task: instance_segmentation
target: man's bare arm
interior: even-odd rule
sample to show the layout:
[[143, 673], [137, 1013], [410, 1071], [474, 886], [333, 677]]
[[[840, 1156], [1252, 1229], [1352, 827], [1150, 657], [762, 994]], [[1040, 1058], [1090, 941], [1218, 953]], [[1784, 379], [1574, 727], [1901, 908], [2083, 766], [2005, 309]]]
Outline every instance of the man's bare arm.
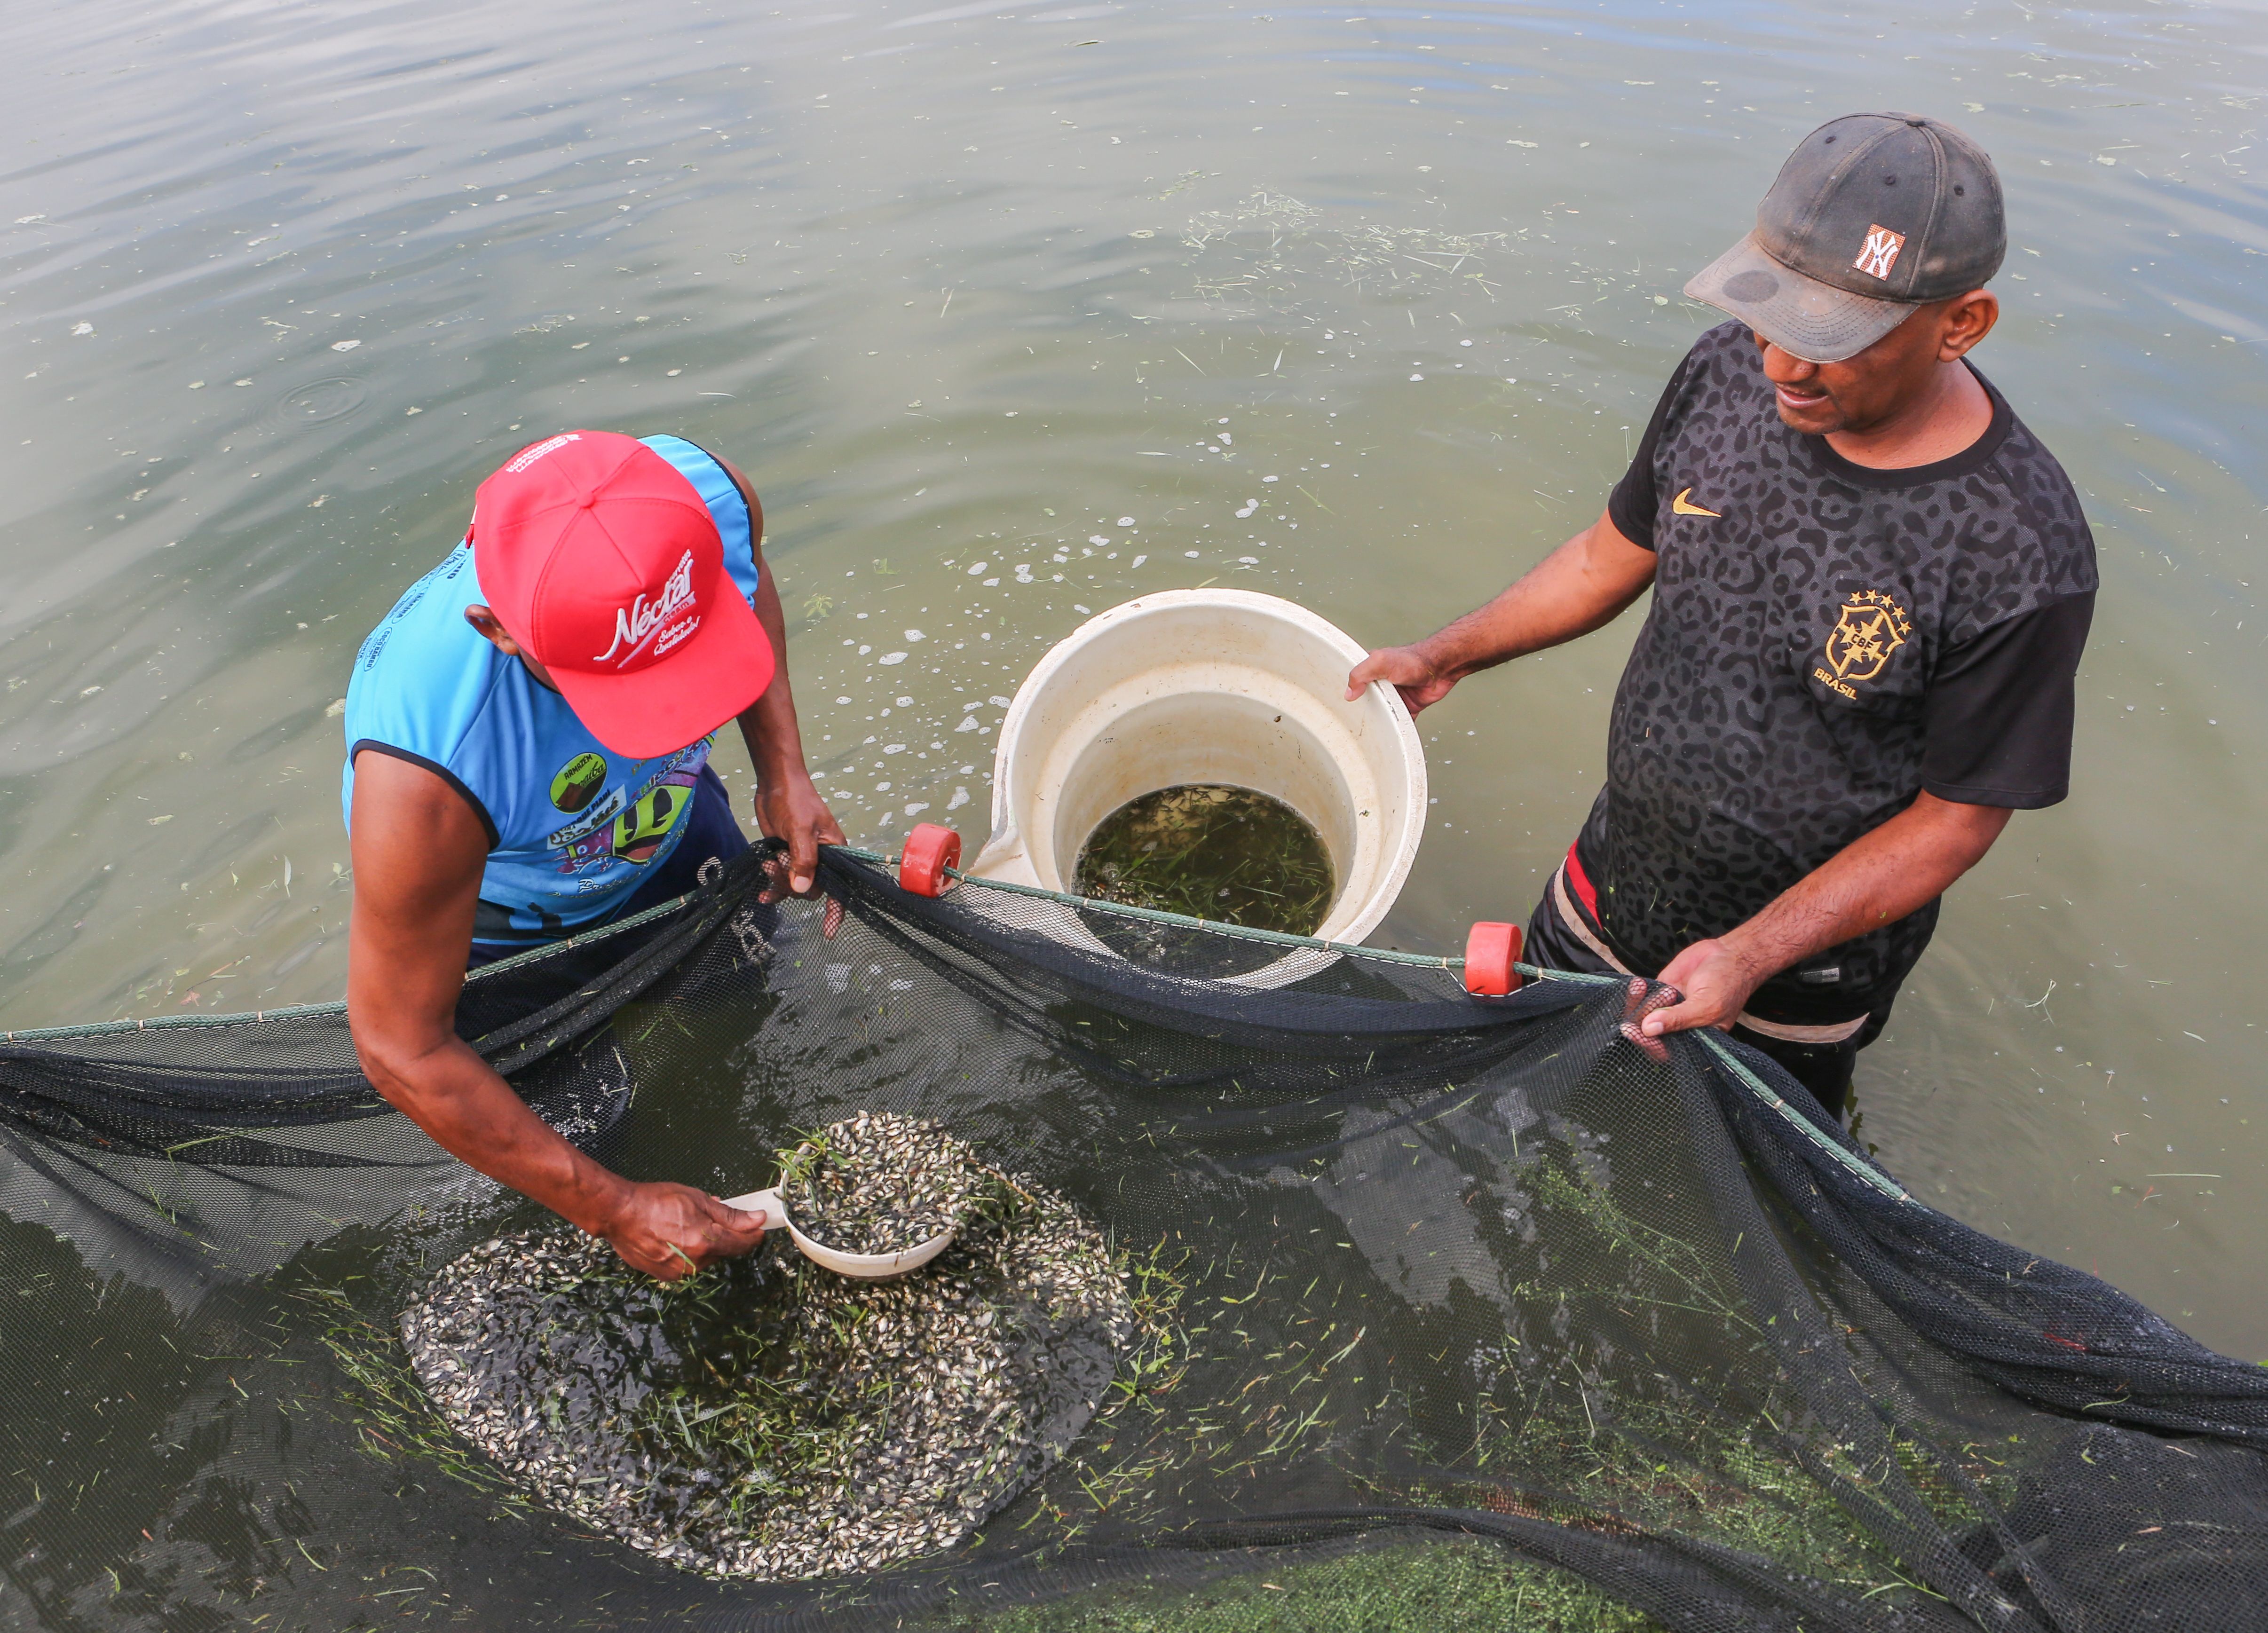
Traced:
[[1352, 702], [1373, 681], [1394, 683], [1413, 715], [1444, 698], [1466, 675], [1564, 643], [1603, 626], [1629, 607], [1653, 583], [1657, 556], [1626, 539], [1604, 511], [1591, 526], [1565, 541], [1493, 600], [1415, 644], [1375, 650], [1350, 673], [1347, 696]]
[[1764, 981], [1811, 955], [1903, 918], [1940, 894], [1987, 853], [2012, 815], [2008, 808], [1946, 801], [1923, 791], [1908, 809], [1854, 842], [1773, 901], [1762, 912], [1721, 938], [1694, 943], [1660, 972], [1660, 979], [1683, 994], [1682, 1002], [1648, 1015], [1641, 1025], [1648, 1034], [1707, 1026], [1729, 1027]]
[[580, 1151], [546, 1124], [454, 1031], [454, 1011], [464, 975], [488, 835], [468, 801], [432, 770], [367, 749], [357, 760], [351, 822], [355, 892], [350, 923], [348, 999], [350, 1029], [364, 1073], [382, 1095], [461, 1161], [609, 1241], [629, 1264], [666, 1280], [753, 1247], [763, 1235], [764, 1214], [733, 1210], [691, 1187], [625, 1181]]
[[774, 677], [762, 695], [738, 720], [757, 775], [756, 812], [761, 830], [768, 836], [787, 840], [791, 888], [799, 895], [809, 890], [815, 873], [818, 844], [847, 842], [845, 835], [816, 790], [807, 770], [790, 679], [784, 617], [774, 575], [764, 568], [762, 511], [754, 488], [735, 465], [720, 460], [739, 487], [749, 510], [752, 549], [759, 573], [759, 586], [753, 606], [775, 656]]

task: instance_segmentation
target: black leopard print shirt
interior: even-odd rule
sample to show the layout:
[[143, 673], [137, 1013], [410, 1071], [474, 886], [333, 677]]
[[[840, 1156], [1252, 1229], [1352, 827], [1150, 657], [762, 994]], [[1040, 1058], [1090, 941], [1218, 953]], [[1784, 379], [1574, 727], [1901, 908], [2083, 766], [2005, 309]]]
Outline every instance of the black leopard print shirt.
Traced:
[[[2067, 475], [1987, 382], [1994, 415], [1985, 436], [1960, 456], [1902, 471], [1860, 467], [1783, 423], [1749, 331], [1730, 322], [1705, 334], [1674, 375], [1609, 509], [1617, 528], [1659, 555], [1652, 604], [1619, 687], [1610, 727], [1608, 779], [1579, 838], [1578, 858], [1596, 894], [1599, 927], [1632, 969], [1657, 971], [1692, 941], [1725, 933], [1926, 791], [1950, 800], [2028, 809], [2061, 800], [2068, 784], [2073, 680], [2097, 583], [2092, 536]], [[1930, 938], [1935, 902], [1904, 920], [1818, 956], [1770, 982], [1751, 1009], [1796, 1022], [1856, 1015], [1889, 998]]]

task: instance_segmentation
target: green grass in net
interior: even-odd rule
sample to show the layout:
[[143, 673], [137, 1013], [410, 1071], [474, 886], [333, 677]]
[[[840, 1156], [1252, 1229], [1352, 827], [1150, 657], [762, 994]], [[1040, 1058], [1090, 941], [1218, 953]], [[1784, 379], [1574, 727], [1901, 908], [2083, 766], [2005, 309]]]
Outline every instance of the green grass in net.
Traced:
[[1546, 1381], [1525, 1400], [1510, 1394], [1498, 1401], [1498, 1425], [1482, 1446], [1474, 1480], [1410, 1495], [1575, 1525], [1698, 1537], [1777, 1560], [1857, 1598], [1911, 1588], [1913, 1582], [1771, 1432], [1753, 1417], [1683, 1399], [1646, 1398], [1571, 1375]]
[[[836, 1467], [858, 1433], [861, 1403], [886, 1409], [889, 1372], [852, 1365], [861, 1352], [856, 1288], [793, 1258], [786, 1271], [806, 1308], [827, 1307], [808, 1350], [851, 1388], [828, 1395], [823, 1411], [814, 1411], [810, 1389], [737, 1368], [730, 1379], [711, 1375], [706, 1384], [671, 1383], [652, 1390], [632, 1410], [635, 1432], [692, 1459], [764, 1472], [755, 1486], [734, 1485], [729, 1501], [736, 1522], [741, 1504], [776, 1502]], [[392, 1320], [370, 1314], [372, 1278], [334, 1268], [306, 1277], [290, 1294], [313, 1315], [312, 1329], [343, 1377], [329, 1402], [354, 1426], [361, 1449], [383, 1462], [431, 1470], [524, 1512], [530, 1499], [482, 1452], [465, 1442], [431, 1404]], [[1187, 1378], [1193, 1341], [1179, 1313], [1190, 1288], [1187, 1249], [1163, 1240], [1148, 1250], [1113, 1248], [1111, 1266], [1130, 1292], [1137, 1337], [1120, 1360], [1094, 1423], [1067, 1455], [1069, 1505], [1042, 1506], [1073, 1535], [1083, 1519], [1117, 1509], [1170, 1460], [1154, 1451], [1134, 1459], [1110, 1455], [1130, 1420], [1145, 1426], [1172, 1420], [1166, 1400]], [[733, 1298], [730, 1276], [718, 1272], [660, 1284], [614, 1265], [609, 1278], [646, 1291], [672, 1309], [672, 1326], [694, 1352], [759, 1350], [776, 1341], [778, 1310]], [[971, 1217], [1013, 1228], [1029, 1203], [1011, 1186], [979, 1199]], [[1201, 1415], [1185, 1428], [1184, 1458], [1202, 1446], [1213, 1425]]]
[[1319, 1559], [1289, 1558], [1197, 1587], [1114, 1584], [1106, 1590], [1042, 1605], [988, 1610], [949, 1626], [1002, 1633], [1653, 1633], [1660, 1624], [1565, 1572], [1520, 1560], [1496, 1545], [1469, 1541], [1364, 1547]]
[[1231, 1254], [1201, 1267], [1169, 1238], [1123, 1261], [1146, 1335], [1122, 1365], [1106, 1409], [1025, 1503], [994, 1520], [1050, 1548], [1108, 1527], [1116, 1535], [1169, 1526], [1223, 1490], [1308, 1458], [1329, 1458], [1335, 1444], [1366, 1434], [1376, 1396], [1360, 1387], [1366, 1325], [1340, 1306], [1322, 1276], [1302, 1290], [1270, 1266]]
[[[1605, 1186], [1558, 1157], [1546, 1156], [1524, 1173], [1530, 1197], [1538, 1213], [1552, 1218], [1563, 1251], [1552, 1254], [1555, 1267], [1547, 1278], [1524, 1282], [1513, 1289], [1515, 1296], [1541, 1299], [1583, 1299], [1631, 1317], [1638, 1312], [1707, 1329], [1719, 1343], [1754, 1354], [1764, 1350], [1765, 1335], [1730, 1277], [1728, 1262], [1712, 1250], [1714, 1239], [1698, 1239], [1641, 1220], [1619, 1205]], [[1616, 1278], [1587, 1283], [1571, 1264], [1613, 1266]]]
[[[2006, 1447], [1972, 1448], [1958, 1467], [1892, 1427], [1901, 1419], [1889, 1397], [1877, 1401], [1889, 1453], [1870, 1461], [1813, 1425], [1790, 1391], [1757, 1313], [1737, 1291], [1722, 1247], [1633, 1217], [1575, 1151], [1543, 1155], [1522, 1173], [1554, 1269], [1512, 1291], [1532, 1307], [1580, 1311], [1574, 1328], [1595, 1335], [1624, 1317], [1621, 1344], [1580, 1343], [1506, 1367], [1482, 1399], [1481, 1425], [1458, 1464], [1474, 1477], [1398, 1493], [1401, 1500], [1487, 1507], [1536, 1518], [1700, 1537], [1778, 1561], [1851, 1597], [1894, 1605], [1926, 1590], [1845, 1504], [1914, 1500], [1943, 1528], [1958, 1531], [1984, 1518], [1973, 1490], [2002, 1487]], [[1697, 1350], [1715, 1350], [1726, 1369], [1708, 1390], [1680, 1388], [1659, 1371], [1662, 1335], [1673, 1327]]]
[[292, 1290], [292, 1296], [314, 1314], [316, 1335], [343, 1377], [329, 1398], [330, 1406], [353, 1425], [360, 1449], [382, 1463], [436, 1472], [495, 1500], [500, 1506], [525, 1513], [532, 1508], [526, 1496], [480, 1452], [461, 1440], [430, 1401], [394, 1328], [374, 1318], [364, 1308], [370, 1280], [366, 1276], [340, 1275], [337, 1280], [316, 1279]]
[[1186, 784], [1146, 793], [1121, 806], [1100, 823], [1079, 851], [1073, 889], [1081, 896], [1289, 934], [1310, 935], [1322, 924], [1334, 895], [1335, 881], [1330, 859], [1316, 830], [1288, 805], [1263, 793], [1222, 784]]

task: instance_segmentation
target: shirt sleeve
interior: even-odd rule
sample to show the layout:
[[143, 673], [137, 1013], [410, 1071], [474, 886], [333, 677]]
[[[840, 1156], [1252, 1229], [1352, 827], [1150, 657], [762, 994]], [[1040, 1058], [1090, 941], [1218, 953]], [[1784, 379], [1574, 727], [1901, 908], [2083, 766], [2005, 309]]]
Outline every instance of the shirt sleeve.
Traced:
[[658, 435], [643, 439], [684, 475], [702, 498], [718, 530], [725, 568], [741, 594], [753, 607], [761, 584], [761, 570], [757, 554], [761, 541], [755, 535], [753, 508], [736, 475], [712, 453], [687, 439], [669, 435]]
[[1609, 519], [1626, 539], [1641, 548], [1653, 550], [1655, 519], [1659, 502], [1653, 468], [1656, 454], [1672, 405], [1695, 364], [1690, 352], [1674, 372], [1658, 401], [1643, 437], [1626, 471], [1610, 494], [1607, 507]]
[[1948, 650], [1940, 663], [1926, 698], [1922, 787], [1948, 801], [2019, 809], [2040, 808], [2061, 801], [2067, 794], [2075, 703], [2075, 673], [2090, 627], [2095, 593], [2090, 591], [2058, 599], [1995, 625]]

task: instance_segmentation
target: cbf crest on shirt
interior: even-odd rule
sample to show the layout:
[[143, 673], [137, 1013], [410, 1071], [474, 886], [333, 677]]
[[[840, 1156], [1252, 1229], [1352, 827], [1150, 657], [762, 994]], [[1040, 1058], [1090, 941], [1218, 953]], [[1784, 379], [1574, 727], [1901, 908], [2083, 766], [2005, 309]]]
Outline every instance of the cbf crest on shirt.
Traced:
[[1876, 680], [1912, 631], [1911, 621], [1896, 598], [1879, 590], [1866, 590], [1846, 597], [1824, 646], [1823, 657], [1830, 668], [1815, 668], [1812, 679], [1849, 701], [1858, 701], [1857, 687]]
[[[483, 601], [468, 540], [410, 588], [363, 644], [348, 688], [342, 798], [350, 824], [356, 757], [372, 750], [423, 765], [453, 785], [479, 813], [490, 841], [475, 910], [475, 939], [490, 943], [549, 940], [606, 920], [674, 849], [714, 739], [712, 734], [666, 754], [639, 760], [611, 753], [586, 730], [563, 700], [465, 622], [465, 607]], [[702, 448], [673, 436], [642, 439], [692, 484], [716, 524], [733, 586], [753, 603], [760, 580], [748, 506], [732, 474]], [[667, 634], [667, 586], [652, 601], [621, 610], [616, 638], [632, 643]]]

